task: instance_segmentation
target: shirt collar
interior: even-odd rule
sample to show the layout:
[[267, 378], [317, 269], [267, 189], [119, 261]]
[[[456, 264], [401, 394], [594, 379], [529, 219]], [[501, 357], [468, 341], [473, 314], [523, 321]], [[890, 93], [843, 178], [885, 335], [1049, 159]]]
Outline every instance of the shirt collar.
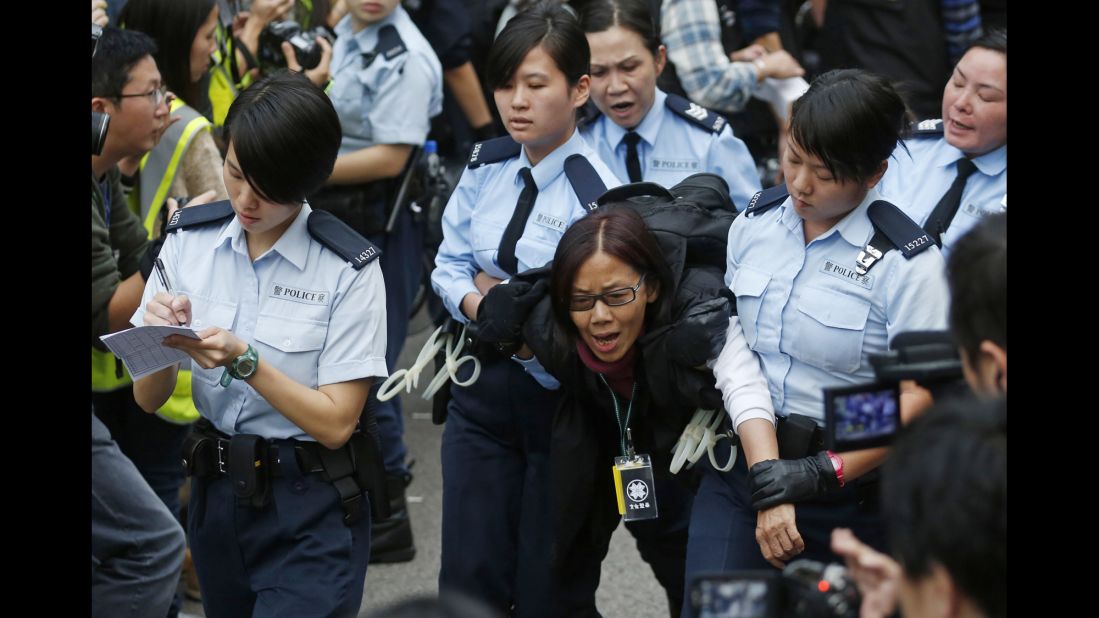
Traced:
[[[667, 95], [657, 87], [652, 107], [634, 130], [641, 136], [642, 140], [650, 145], [655, 145], [666, 111], [665, 103]], [[628, 130], [620, 126], [608, 117], [605, 124], [606, 128], [605, 136], [608, 144], [614, 144], [616, 149], [620, 146], [624, 146], [622, 141]]]
[[583, 150], [584, 142], [579, 131], [574, 129], [569, 139], [539, 162], [538, 166], [532, 166], [526, 154], [525, 149], [521, 149], [517, 162], [518, 166], [515, 171], [515, 184], [522, 186], [523, 182], [519, 172], [522, 167], [530, 167], [535, 183], [540, 193], [564, 171], [563, 167], [565, 159], [574, 154], [585, 154]]
[[[861, 203], [830, 229], [812, 241], [816, 242], [827, 238], [834, 234], [838, 234], [851, 244], [861, 248], [871, 237], [872, 225], [867, 214], [868, 206], [876, 200], [883, 199], [876, 187], [870, 189]], [[782, 210], [780, 220], [792, 233], [801, 229], [802, 219], [797, 214], [792, 204], [792, 196], [781, 205]]]
[[[272, 247], [270, 251], [275, 251], [300, 270], [304, 270], [308, 253], [310, 238], [307, 227], [307, 221], [311, 208], [307, 202], [303, 205], [295, 219], [283, 234]], [[232, 219], [219, 235], [214, 244], [215, 251], [228, 241], [232, 250], [243, 255], [248, 255], [247, 245], [244, 230], [240, 223], [239, 218], [234, 214]]]
[[[971, 160], [983, 175], [994, 176], [999, 174], [1006, 170], [1007, 160], [1007, 144], [1004, 145]], [[957, 160], [965, 156], [963, 152], [946, 142], [945, 138], [941, 142], [941, 146], [935, 160], [935, 164], [943, 168], [953, 167]], [[956, 169], [951, 174], [956, 174]]]

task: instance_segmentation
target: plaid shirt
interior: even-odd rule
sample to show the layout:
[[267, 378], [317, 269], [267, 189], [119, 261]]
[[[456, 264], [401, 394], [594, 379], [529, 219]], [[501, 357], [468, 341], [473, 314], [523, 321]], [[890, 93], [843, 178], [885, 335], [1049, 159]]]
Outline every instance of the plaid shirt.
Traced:
[[744, 108], [758, 85], [758, 71], [752, 62], [732, 62], [724, 50], [721, 38], [721, 27], [716, 2], [712, 0], [664, 0], [661, 11], [661, 24], [662, 38], [681, 83], [689, 99], [705, 107], [723, 111], [738, 111]]

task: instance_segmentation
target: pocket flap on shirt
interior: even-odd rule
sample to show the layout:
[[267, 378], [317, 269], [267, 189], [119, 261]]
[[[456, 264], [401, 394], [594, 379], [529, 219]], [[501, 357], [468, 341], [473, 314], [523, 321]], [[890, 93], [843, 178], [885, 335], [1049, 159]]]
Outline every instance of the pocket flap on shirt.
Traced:
[[871, 306], [870, 302], [821, 288], [813, 288], [802, 295], [798, 306], [798, 310], [824, 325], [829, 327], [853, 330], [864, 330]]
[[215, 326], [227, 330], [232, 330], [236, 312], [236, 304], [188, 294], [192, 307], [192, 322], [189, 326], [196, 331]]
[[300, 352], [317, 350], [323, 347], [327, 333], [327, 324], [323, 323], [275, 316], [260, 315], [257, 321], [255, 336], [256, 340], [284, 352]]
[[757, 297], [762, 295], [768, 284], [771, 279], [771, 275], [765, 272], [746, 266], [740, 266], [734, 275], [731, 289], [736, 297], [746, 296], [753, 297]]

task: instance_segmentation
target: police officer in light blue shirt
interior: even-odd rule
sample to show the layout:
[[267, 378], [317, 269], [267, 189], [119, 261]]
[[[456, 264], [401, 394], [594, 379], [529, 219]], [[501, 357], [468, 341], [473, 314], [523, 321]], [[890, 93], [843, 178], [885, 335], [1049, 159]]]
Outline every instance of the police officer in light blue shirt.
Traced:
[[[882, 549], [884, 538], [873, 492], [876, 486], [873, 471], [885, 454], [875, 449], [836, 454], [822, 449], [823, 387], [874, 381], [868, 355], [885, 353], [891, 340], [902, 331], [946, 328], [948, 296], [942, 257], [927, 233], [874, 190], [902, 133], [905, 109], [902, 99], [884, 79], [855, 69], [821, 75], [795, 104], [782, 170], [788, 183], [760, 192], [730, 228], [726, 281], [737, 298], [737, 320], [745, 338], [732, 337], [730, 345], [747, 345], [759, 359], [777, 418], [767, 411], [732, 419], [742, 447], [731, 472], [722, 475], [707, 465], [693, 506], [687, 562], [687, 579], [696, 573], [777, 567], [799, 557], [835, 562], [828, 541], [835, 526], [854, 528], [859, 538]], [[753, 375], [729, 371], [723, 357], [738, 350], [725, 349], [713, 370], [728, 403], [730, 392]]]
[[761, 186], [755, 164], [744, 142], [735, 136], [724, 118], [677, 95], [668, 95], [656, 87], [657, 78], [665, 64], [665, 51], [644, 0], [597, 0], [585, 4], [581, 14], [581, 22], [592, 50], [592, 99], [597, 110], [581, 129], [585, 139], [624, 182], [652, 181], [669, 188], [691, 174], [703, 172], [718, 174], [727, 182], [734, 205], [741, 211]]
[[[372, 438], [356, 430], [372, 381], [386, 377], [385, 292], [376, 247], [328, 213], [312, 210], [303, 198], [331, 173], [340, 137], [337, 113], [323, 92], [298, 73], [280, 73], [255, 83], [236, 99], [228, 112], [225, 181], [231, 200], [181, 209], [169, 222], [158, 276], [149, 278], [141, 305], [130, 321], [136, 325], [189, 325], [200, 339], [171, 335], [163, 343], [191, 356], [194, 401], [202, 416], [184, 447], [185, 464], [193, 479], [188, 521], [190, 544], [207, 616], [354, 615], [360, 605], [370, 546], [371, 510], [364, 486]], [[144, 410], [155, 411], [174, 390], [178, 364], [134, 381], [135, 398]], [[374, 449], [376, 472], [381, 474], [380, 454]]]
[[959, 61], [944, 89], [941, 120], [925, 120], [918, 125], [913, 138], [905, 142], [907, 149], [898, 148], [879, 187], [884, 196], [894, 200], [940, 244], [944, 257], [948, 257], [953, 243], [987, 214], [1005, 211], [1007, 177], [1006, 30], [992, 30], [976, 41]]
[[[442, 70], [438, 58], [398, 0], [382, 0], [370, 3], [346, 0], [348, 12], [336, 25], [331, 65], [332, 80], [328, 92], [339, 115], [343, 136], [335, 167], [325, 189], [309, 199], [315, 208], [331, 212], [379, 247], [384, 255], [380, 260], [387, 290], [387, 366], [393, 372], [407, 336], [411, 305], [422, 278], [423, 225], [404, 207], [397, 213], [394, 227], [386, 232], [398, 185], [413, 148], [424, 144], [430, 129], [430, 120], [442, 111]], [[415, 549], [403, 492], [412, 479], [406, 461], [407, 449], [403, 441], [403, 414], [399, 396], [385, 402], [376, 401], [380, 384], [376, 384], [368, 404], [376, 414], [390, 487], [393, 515], [375, 526], [371, 562], [401, 562], [413, 559]]]
[[[566, 228], [594, 207], [597, 196], [620, 183], [575, 131], [575, 110], [588, 100], [588, 45], [574, 17], [558, 4], [540, 4], [512, 19], [494, 43], [485, 72], [509, 136], [477, 144], [443, 215], [443, 236], [431, 282], [453, 318], [462, 324], [476, 319], [483, 295], [497, 282], [550, 261]], [[440, 590], [460, 590], [511, 616], [554, 616], [551, 570], [552, 532], [549, 498], [549, 442], [551, 422], [559, 397], [553, 389], [559, 384], [533, 359], [520, 364], [494, 353], [483, 357], [479, 380], [467, 387], [452, 386], [442, 441], [443, 511]], [[457, 380], [467, 380], [472, 370], [467, 363], [459, 369]], [[520, 350], [515, 358], [530, 357], [529, 351]]]

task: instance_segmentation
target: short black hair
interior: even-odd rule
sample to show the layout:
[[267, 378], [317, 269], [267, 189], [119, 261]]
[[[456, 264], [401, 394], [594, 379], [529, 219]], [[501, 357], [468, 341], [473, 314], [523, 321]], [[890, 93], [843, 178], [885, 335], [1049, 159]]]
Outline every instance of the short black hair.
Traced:
[[300, 203], [323, 184], [332, 173], [342, 137], [339, 118], [329, 97], [303, 75], [296, 72], [280, 71], [262, 79], [243, 91], [230, 106], [225, 124], [227, 141], [233, 146], [241, 171], [251, 187], [266, 200], [282, 204]]
[[819, 158], [836, 180], [862, 182], [873, 176], [907, 133], [907, 109], [902, 98], [888, 81], [877, 75], [858, 69], [841, 69], [827, 72], [816, 78], [805, 93], [793, 103], [789, 136], [800, 149]]
[[486, 63], [486, 86], [491, 90], [498, 90], [511, 80], [526, 56], [531, 50], [540, 45], [564, 74], [569, 85], [573, 86], [590, 71], [590, 49], [585, 36], [575, 16], [560, 4], [542, 1], [510, 19], [493, 44]]
[[957, 344], [963, 348], [971, 359], [977, 358], [981, 341], [988, 340], [1007, 350], [1007, 250], [1006, 211], [986, 216], [954, 243], [947, 264], [951, 300], [950, 311], [950, 327]]
[[982, 48], [1002, 53], [1007, 56], [1006, 27], [994, 27], [989, 29], [980, 37], [972, 42], [966, 50], [977, 48]]
[[659, 244], [641, 216], [627, 205], [611, 202], [579, 220], [565, 231], [555, 251], [550, 282], [551, 303], [556, 321], [567, 333], [576, 334], [576, 328], [570, 316], [569, 303], [576, 275], [582, 265], [595, 254], [601, 251], [626, 263], [639, 273], [646, 276], [646, 285], [658, 290], [657, 300], [646, 310], [645, 319], [646, 324], [662, 323], [668, 319], [674, 290], [672, 273]]
[[646, 47], [655, 57], [661, 44], [659, 24], [652, 14], [648, 3], [644, 0], [588, 0], [580, 10], [580, 23], [585, 33], [603, 32], [616, 25], [639, 35]]
[[908, 579], [919, 579], [928, 575], [933, 565], [942, 565], [961, 591], [990, 617], [1006, 616], [1007, 542], [1007, 419], [1006, 398], [983, 400], [966, 397], [946, 400], [919, 417], [903, 430], [883, 467], [882, 508], [890, 549], [901, 565]]
[[197, 83], [191, 81], [190, 54], [194, 40], [200, 28], [216, 5], [216, 0], [128, 0], [119, 13], [119, 23], [125, 28], [146, 33], [158, 43], [158, 51], [154, 56], [165, 85], [195, 109], [201, 110], [208, 105], [209, 72]]
[[104, 28], [95, 54], [92, 59], [92, 97], [117, 98], [128, 81], [131, 69], [146, 56], [153, 57], [158, 50], [154, 40], [142, 32], [128, 31], [109, 26]]

